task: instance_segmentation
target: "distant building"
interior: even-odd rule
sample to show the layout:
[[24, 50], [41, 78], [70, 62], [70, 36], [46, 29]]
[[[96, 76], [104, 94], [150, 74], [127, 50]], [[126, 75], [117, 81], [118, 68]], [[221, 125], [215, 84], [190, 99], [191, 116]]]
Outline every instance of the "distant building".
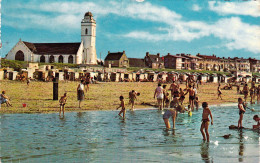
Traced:
[[19, 42], [7, 53], [6, 59], [32, 62], [57, 63], [63, 63], [86, 64], [90, 64], [94, 65], [97, 64], [97, 59], [95, 43], [96, 41], [96, 23], [91, 12], [87, 12], [82, 20], [81, 25], [81, 42], [73, 43], [37, 43], [27, 42], [19, 40]]
[[125, 53], [125, 51], [121, 52], [111, 53], [108, 51], [108, 55], [106, 57], [104, 61], [105, 61], [105, 67], [129, 67], [129, 61]]
[[169, 53], [165, 56], [164, 57], [164, 64], [165, 68], [169, 68], [178, 70], [185, 69], [185, 64], [186, 58], [181, 56], [172, 55]]
[[144, 59], [136, 58], [128, 58], [129, 60], [129, 67], [143, 67], [144, 68], [145, 67], [145, 63]]
[[260, 72], [260, 60], [254, 59], [256, 58], [249, 58], [250, 66], [250, 71], [253, 72]]
[[213, 54], [212, 56], [205, 55], [201, 55], [199, 52], [196, 56], [202, 59], [200, 60], [198, 60], [199, 68], [199, 69], [203, 70], [218, 71], [223, 71], [224, 69], [224, 61], [220, 58]]
[[199, 68], [199, 66], [198, 61], [202, 59], [201, 58], [196, 56], [190, 55], [192, 54], [186, 54], [182, 53], [180, 54], [176, 54], [177, 56], [181, 56], [186, 58], [185, 62], [184, 66], [185, 64], [185, 69], [194, 70], [198, 70]]
[[156, 69], [160, 68], [164, 68], [164, 62], [162, 58], [161, 56], [160, 58], [160, 53], [156, 53], [158, 54], [156, 55], [149, 54], [149, 52], [146, 52], [146, 55], [144, 59], [145, 61], [145, 65], [150, 68]]

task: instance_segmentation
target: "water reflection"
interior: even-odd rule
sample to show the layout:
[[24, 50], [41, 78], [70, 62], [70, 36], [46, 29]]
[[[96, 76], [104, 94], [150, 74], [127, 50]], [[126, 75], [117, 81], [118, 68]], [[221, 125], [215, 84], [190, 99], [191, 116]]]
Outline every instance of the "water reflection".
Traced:
[[239, 162], [243, 162], [244, 148], [245, 150], [244, 146], [243, 135], [243, 130], [241, 129], [242, 130], [238, 130], [239, 134], [239, 155], [238, 160]]
[[208, 142], [204, 142], [202, 143], [201, 144], [200, 152], [202, 160], [206, 163], [210, 163], [214, 161], [210, 160], [209, 155], [209, 143]]

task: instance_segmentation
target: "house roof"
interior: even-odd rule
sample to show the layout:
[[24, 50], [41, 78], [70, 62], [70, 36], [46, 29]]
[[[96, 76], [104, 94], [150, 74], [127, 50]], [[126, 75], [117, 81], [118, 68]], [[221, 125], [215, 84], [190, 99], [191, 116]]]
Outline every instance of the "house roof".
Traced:
[[106, 56], [105, 60], [120, 60], [120, 59], [124, 53], [122, 52], [119, 52], [115, 53], [110, 53]]
[[32, 43], [23, 41], [23, 42], [33, 53], [38, 54], [44, 55], [51, 54], [63, 54], [61, 55], [68, 54], [77, 54], [79, 48], [81, 43], [80, 42], [78, 43]]
[[169, 54], [163, 57], [168, 57], [181, 58], [187, 58], [182, 56], [172, 55]]
[[129, 60], [129, 66], [132, 67], [145, 67], [145, 64], [144, 59], [134, 58], [128, 58]]
[[219, 59], [219, 58], [214, 55], [213, 56], [203, 55], [199, 55], [201, 54], [197, 55], [197, 57], [198, 57], [206, 59], [216, 59], [214, 60]]
[[[150, 54], [149, 56], [152, 62], [155, 63], [163, 63], [164, 62], [161, 57], [160, 57], [157, 55], [152, 55]], [[157, 60], [158, 57], [158, 62]]]

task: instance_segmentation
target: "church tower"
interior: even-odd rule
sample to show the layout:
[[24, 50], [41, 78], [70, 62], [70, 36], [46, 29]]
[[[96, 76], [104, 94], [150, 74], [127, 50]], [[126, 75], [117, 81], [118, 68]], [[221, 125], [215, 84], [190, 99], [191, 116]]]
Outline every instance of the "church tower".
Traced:
[[96, 23], [91, 12], [87, 12], [86, 14], [85, 12], [84, 18], [81, 23], [81, 40], [83, 43], [84, 48], [83, 53], [82, 59], [83, 64], [97, 64], [97, 59], [95, 43], [96, 43]]

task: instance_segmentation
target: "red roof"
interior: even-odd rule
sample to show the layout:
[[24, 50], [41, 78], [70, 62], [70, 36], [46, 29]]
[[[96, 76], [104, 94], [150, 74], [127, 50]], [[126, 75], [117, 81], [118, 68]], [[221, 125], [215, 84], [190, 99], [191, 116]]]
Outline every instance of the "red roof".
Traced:
[[23, 40], [23, 42], [33, 53], [38, 54], [44, 55], [53, 54], [63, 54], [61, 55], [68, 54], [77, 54], [79, 47], [81, 43], [80, 42], [78, 43], [36, 43], [24, 42]]

